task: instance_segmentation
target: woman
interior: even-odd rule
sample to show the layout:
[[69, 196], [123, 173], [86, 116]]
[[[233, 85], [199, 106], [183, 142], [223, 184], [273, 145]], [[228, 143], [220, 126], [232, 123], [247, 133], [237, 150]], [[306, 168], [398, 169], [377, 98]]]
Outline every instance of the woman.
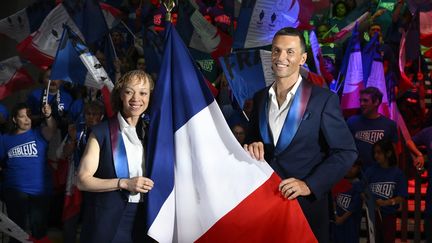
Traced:
[[93, 127], [87, 143], [86, 149], [81, 160], [78, 175], [78, 186], [80, 190], [88, 191], [84, 200], [83, 224], [81, 235], [81, 242], [142, 242], [148, 239], [145, 230], [145, 215], [144, 196], [153, 186], [153, 181], [145, 177], [145, 168], [143, 139], [145, 127], [141, 121], [141, 117], [148, 107], [151, 91], [154, 85], [149, 75], [140, 70], [127, 72], [115, 85], [111, 98], [113, 107], [117, 112], [116, 116]]
[[[52, 191], [52, 177], [48, 166], [46, 153], [48, 146], [48, 142], [52, 137], [56, 129], [56, 122], [52, 115], [51, 105], [47, 104], [44, 105], [41, 113], [45, 122], [41, 127], [32, 130], [32, 123], [30, 111], [30, 107], [24, 103], [20, 103], [12, 111], [11, 121], [13, 128], [11, 132], [3, 135], [0, 147], [1, 154], [0, 159], [4, 161], [4, 198], [9, 218], [23, 229], [31, 232], [32, 237], [38, 240], [45, 238], [47, 234], [50, 204], [50, 198]], [[16, 239], [9, 242], [19, 242]]]

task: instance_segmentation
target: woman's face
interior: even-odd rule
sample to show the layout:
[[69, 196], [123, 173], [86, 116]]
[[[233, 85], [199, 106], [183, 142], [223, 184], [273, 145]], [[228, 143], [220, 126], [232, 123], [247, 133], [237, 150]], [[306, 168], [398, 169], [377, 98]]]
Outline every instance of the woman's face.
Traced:
[[145, 82], [142, 80], [135, 79], [135, 80], [129, 82], [125, 84], [121, 91], [120, 98], [122, 101], [122, 112], [125, 117], [133, 117], [140, 116], [147, 109], [150, 98], [150, 81]]
[[91, 127], [89, 126], [93, 126], [97, 124], [101, 121], [103, 117], [103, 113], [97, 109], [86, 109], [85, 113], [84, 111], [85, 122], [86, 126]]
[[29, 110], [24, 108], [18, 111], [16, 117], [13, 118], [13, 121], [16, 126], [17, 133], [22, 133], [27, 131], [31, 129], [32, 123], [31, 119], [30, 118], [30, 114]]

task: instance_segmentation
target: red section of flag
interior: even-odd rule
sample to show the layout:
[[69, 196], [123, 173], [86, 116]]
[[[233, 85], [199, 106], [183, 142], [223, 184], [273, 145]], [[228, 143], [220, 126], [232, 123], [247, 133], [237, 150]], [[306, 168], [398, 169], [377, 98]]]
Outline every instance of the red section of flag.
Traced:
[[16, 71], [16, 72], [9, 81], [4, 83], [0, 85], [0, 100], [5, 98], [14, 92], [15, 92], [19, 90], [27, 88], [32, 85], [34, 81], [25, 69], [22, 68]]
[[211, 53], [211, 55], [214, 60], [219, 60], [219, 57], [224, 56], [230, 53], [233, 42], [233, 38], [230, 36], [221, 31], [222, 30], [217, 29], [217, 34], [215, 34], [220, 36], [220, 42], [215, 50]]
[[122, 12], [116, 8], [108, 4], [100, 2], [99, 4], [100, 4], [101, 9], [105, 10], [109, 12], [115, 17], [120, 17], [118, 16], [122, 15]]
[[317, 241], [307, 221], [297, 200], [288, 200], [283, 198], [278, 190], [278, 186], [281, 180], [274, 172], [269, 179], [232, 210], [220, 219], [203, 235], [195, 242], [300, 242], [304, 243]]
[[35, 65], [45, 70], [53, 63], [54, 59], [54, 57], [48, 55], [40, 51], [36, 48], [35, 47], [34, 48], [32, 35], [31, 35], [25, 39], [16, 46], [17, 50], [20, 54], [22, 58], [28, 60]]

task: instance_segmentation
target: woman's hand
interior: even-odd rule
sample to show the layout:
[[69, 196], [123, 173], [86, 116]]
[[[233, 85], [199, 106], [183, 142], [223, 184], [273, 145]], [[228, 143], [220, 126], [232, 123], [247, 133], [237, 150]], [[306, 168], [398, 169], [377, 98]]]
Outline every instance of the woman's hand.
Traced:
[[154, 182], [150, 179], [145, 177], [139, 176], [131, 178], [126, 179], [122, 179], [121, 177], [119, 185], [121, 189], [124, 189], [129, 191], [133, 193], [146, 193], [150, 191], [153, 187], [154, 186]]

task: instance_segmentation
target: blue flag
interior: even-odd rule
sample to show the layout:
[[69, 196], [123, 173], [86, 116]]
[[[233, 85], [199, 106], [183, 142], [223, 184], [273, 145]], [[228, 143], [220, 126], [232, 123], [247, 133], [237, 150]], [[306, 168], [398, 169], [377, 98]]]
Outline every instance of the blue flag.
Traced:
[[62, 80], [99, 89], [106, 85], [111, 89], [112, 83], [104, 69], [100, 63], [87, 47], [77, 34], [72, 31], [69, 27], [65, 26], [62, 36], [52, 68], [50, 79], [53, 80]]
[[241, 108], [243, 108], [245, 101], [252, 98], [255, 93], [266, 86], [260, 55], [260, 51], [257, 49], [255, 50], [250, 50], [240, 51], [233, 53], [228, 56], [219, 58], [221, 66], [233, 92], [235, 98]]
[[84, 37], [87, 43], [94, 43], [102, 38], [109, 30], [102, 11], [99, 4], [99, 1], [95, 0], [88, 0], [80, 1], [70, 0], [66, 0], [62, 2], [69, 14], [74, 21], [76, 25], [80, 30]]

